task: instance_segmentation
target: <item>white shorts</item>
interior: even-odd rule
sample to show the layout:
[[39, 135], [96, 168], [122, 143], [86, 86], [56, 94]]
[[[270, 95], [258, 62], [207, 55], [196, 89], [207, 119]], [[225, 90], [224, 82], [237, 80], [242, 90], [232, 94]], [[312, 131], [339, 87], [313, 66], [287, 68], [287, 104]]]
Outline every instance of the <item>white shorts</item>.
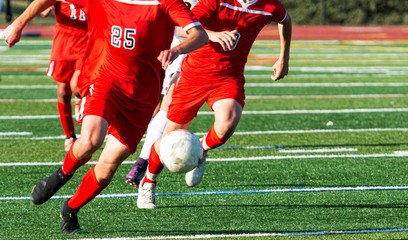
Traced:
[[186, 55], [187, 54], [183, 54], [181, 55], [169, 65], [165, 73], [165, 77], [164, 79], [163, 86], [161, 94], [164, 95], [165, 95], [167, 91], [173, 82], [171, 82], [172, 76], [173, 74], [177, 72], [181, 72], [181, 65], [183, 60]]

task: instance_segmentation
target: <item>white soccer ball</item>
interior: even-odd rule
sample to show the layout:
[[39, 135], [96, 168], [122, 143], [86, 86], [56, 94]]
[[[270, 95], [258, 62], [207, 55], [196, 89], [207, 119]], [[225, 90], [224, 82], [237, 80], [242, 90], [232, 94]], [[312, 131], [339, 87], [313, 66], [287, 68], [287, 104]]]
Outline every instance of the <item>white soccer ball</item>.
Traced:
[[203, 153], [201, 143], [199, 139], [196, 135], [191, 132], [187, 130], [176, 130], [169, 133], [162, 138], [159, 149], [160, 154], [159, 155], [162, 162], [171, 172], [180, 173], [185, 173], [193, 169], [198, 166], [202, 157]]

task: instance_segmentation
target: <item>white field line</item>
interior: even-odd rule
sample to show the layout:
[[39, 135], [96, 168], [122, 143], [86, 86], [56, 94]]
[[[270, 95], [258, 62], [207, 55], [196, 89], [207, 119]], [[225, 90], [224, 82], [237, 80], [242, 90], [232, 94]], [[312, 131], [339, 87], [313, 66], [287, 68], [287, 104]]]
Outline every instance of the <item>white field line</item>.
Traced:
[[[280, 130], [262, 131], [240, 132], [235, 132], [234, 135], [246, 135], [250, 134], [252, 135], [271, 134], [293, 134], [314, 133], [328, 133], [349, 132], [374, 132], [395, 131], [400, 131], [404, 132], [408, 131], [408, 128], [371, 128], [367, 129], [325, 129], [303, 130]], [[203, 133], [194, 133], [197, 135], [201, 135], [203, 136], [208, 133], [201, 132]]]
[[14, 60], [19, 59], [17, 60], [26, 59], [45, 59], [49, 60], [50, 56], [50, 54], [29, 55], [25, 54], [27, 55], [1, 55], [4, 60], [12, 59]]
[[0, 89], [55, 89], [58, 87], [55, 85], [2, 85], [1, 84]]
[[[287, 77], [295, 79], [312, 79], [327, 78], [331, 79], [338, 78], [346, 78], [351, 79], [373, 77], [378, 78], [382, 77], [399, 76], [405, 76], [408, 74], [406, 73], [386, 73], [381, 74], [377, 73], [367, 74], [328, 74], [324, 73], [318, 74], [320, 73], [312, 74], [301, 74], [290, 72], [289, 71], [289, 75]], [[268, 79], [269, 81], [271, 74], [255, 74], [245, 73], [245, 78], [248, 79]]]
[[[408, 128], [372, 128], [368, 129], [325, 129], [303, 130], [279, 130], [261, 131], [257, 131], [235, 132], [234, 135], [254, 135], [275, 134], [290, 134], [325, 133], [335, 133], [346, 132], [350, 133], [355, 132], [384, 132], [391, 131], [407, 132]], [[55, 136], [33, 137], [27, 138], [5, 137], [1, 137], [0, 140], [41, 140], [46, 140], [65, 139], [64, 135], [59, 136]], [[245, 147], [239, 147], [245, 149], [256, 149], [273, 148], [277, 148], [277, 146], [247, 146]], [[207, 134], [207, 132], [196, 132], [195, 134], [198, 136], [203, 136]], [[220, 147], [228, 149], [233, 147]], [[141, 140], [144, 141], [144, 139]]]
[[32, 132], [0, 132], [0, 136], [25, 136], [32, 135]]
[[[382, 73], [384, 74], [392, 72], [403, 72], [408, 73], [408, 67], [400, 66], [346, 66], [344, 67], [291, 67], [290, 70], [295, 71], [311, 73], [319, 73], [323, 72], [336, 73], [350, 73], [354, 74], [359, 73], [372, 73], [370, 74], [378, 73]], [[246, 71], [273, 71], [273, 66], [248, 66], [248, 64], [245, 68]]]
[[[288, 83], [272, 82], [270, 83], [246, 83], [244, 87], [397, 87], [408, 86], [408, 82], [363, 82], [339, 83]], [[58, 88], [55, 84], [53, 85], [0, 85], [0, 89], [43, 89]]]
[[[376, 109], [350, 109], [320, 110], [282, 110], [260, 111], [243, 111], [243, 115], [252, 115], [250, 114], [259, 115], [263, 115], [272, 114], [270, 115], [279, 114], [316, 114], [339, 113], [367, 113], [390, 112], [408, 112], [408, 108], [382, 108]], [[59, 118], [59, 115], [27, 115], [23, 116], [0, 116], [0, 120], [16, 120], [37, 119], [50, 119]], [[213, 112], [207, 111], [199, 111], [197, 115], [213, 115]]]
[[403, 232], [408, 231], [408, 228], [396, 228], [394, 229], [372, 229], [350, 230], [328, 231], [320, 231], [298, 232], [282, 232], [276, 233], [272, 232], [266, 233], [253, 233], [231, 234], [216, 234], [194, 235], [188, 235], [162, 236], [140, 237], [136, 237], [128, 238], [130, 237], [120, 238], [90, 238], [87, 240], [157, 240], [180, 239], [198, 239], [221, 238], [239, 238], [258, 239], [263, 237], [284, 236], [316, 236], [331, 235], [354, 234], [359, 234], [380, 233]]
[[359, 151], [355, 148], [333, 148], [331, 149], [299, 149], [289, 150], [281, 149], [280, 148], [279, 153], [319, 153], [336, 152], [354, 152]]
[[[205, 161], [214, 162], [219, 162], [242, 161], [256, 161], [271, 160], [294, 159], [315, 159], [317, 158], [322, 159], [345, 158], [377, 158], [394, 157], [392, 158], [399, 157], [408, 157], [408, 151], [398, 151], [388, 154], [348, 154], [342, 155], [338, 154], [326, 155], [301, 155], [279, 156], [256, 156], [252, 157], [232, 158], [209, 158]], [[60, 166], [64, 162], [14, 162], [10, 163], [0, 163], [0, 167], [13, 166]], [[134, 164], [134, 161], [125, 161], [121, 164]], [[90, 161], [85, 164], [94, 165], [98, 162], [94, 161]]]
[[[328, 98], [332, 99], [339, 98], [347, 98], [351, 99], [358, 98], [403, 98], [408, 97], [408, 94], [362, 94], [360, 95], [356, 94], [352, 94], [350, 95], [286, 95], [280, 96], [276, 95], [264, 96], [246, 96], [247, 101], [248, 100], [263, 99], [324, 99]], [[0, 102], [57, 102], [57, 99], [0, 99]]]
[[[311, 54], [303, 53], [297, 53], [291, 54], [291, 61], [292, 59], [301, 58], [329, 58], [344, 59], [348, 59], [352, 60], [354, 58], [360, 59], [365, 58], [369, 59], [368, 60], [381, 58], [385, 58], [389, 59], [394, 58], [404, 58], [408, 57], [408, 55], [405, 51], [400, 53], [365, 53], [367, 54], [361, 53], [357, 54], [353, 53], [331, 53], [327, 54], [323, 53], [315, 53]], [[251, 56], [254, 56], [258, 58], [265, 58], [276, 57], [276, 55], [272, 54], [251, 54]]]
[[22, 80], [37, 79], [50, 79], [50, 77], [44, 74], [45, 75], [25, 75], [9, 73], [10, 74], [4, 75], [2, 75], [1, 78], [4, 79]]
[[57, 99], [0, 99], [0, 102], [57, 102]]
[[353, 94], [349, 95], [284, 95], [280, 96], [276, 95], [266, 96], [246, 96], [246, 99], [252, 99], [250, 100], [257, 99], [315, 99], [328, 98], [332, 99], [337, 98], [346, 98], [350, 99], [361, 98], [403, 98], [408, 97], [408, 94]]
[[[302, 78], [312, 79], [321, 78], [351, 78], [356, 79], [354, 78], [368, 77], [372, 76], [377, 78], [382, 77], [396, 76], [401, 75], [405, 75], [403, 74], [395, 74], [397, 73], [389, 74], [380, 74], [376, 73], [368, 74], [318, 74], [301, 74], [290, 72], [288, 76], [289, 77], [293, 77], [297, 79]], [[5, 75], [1, 75], [2, 79], [17, 79], [21, 80], [34, 79], [50, 79], [45, 74], [43, 75], [25, 75], [9, 73], [9, 74]], [[250, 79], [255, 78], [259, 78], [270, 79], [271, 74], [254, 74], [246, 73], [244, 78]]]
[[388, 82], [390, 83], [382, 82], [363, 82], [341, 83], [288, 83], [272, 82], [270, 83], [247, 83], [246, 82], [245, 87], [369, 87], [395, 87], [408, 86], [408, 82]]

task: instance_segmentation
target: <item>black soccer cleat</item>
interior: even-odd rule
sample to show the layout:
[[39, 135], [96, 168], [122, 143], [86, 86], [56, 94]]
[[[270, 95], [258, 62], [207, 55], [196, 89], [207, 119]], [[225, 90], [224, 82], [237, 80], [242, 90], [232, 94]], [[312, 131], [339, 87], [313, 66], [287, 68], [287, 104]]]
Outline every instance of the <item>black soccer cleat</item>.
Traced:
[[84, 230], [80, 228], [80, 226], [78, 221], [77, 214], [79, 212], [79, 208], [78, 210], [70, 208], [67, 204], [68, 200], [62, 205], [61, 210], [62, 233], [69, 234], [79, 234], [84, 233]]
[[31, 194], [30, 198], [33, 203], [38, 205], [42, 204], [50, 199], [63, 185], [70, 180], [73, 175], [65, 175], [62, 173], [62, 169], [60, 166], [60, 168], [49, 176], [43, 179], [36, 184], [31, 193]]

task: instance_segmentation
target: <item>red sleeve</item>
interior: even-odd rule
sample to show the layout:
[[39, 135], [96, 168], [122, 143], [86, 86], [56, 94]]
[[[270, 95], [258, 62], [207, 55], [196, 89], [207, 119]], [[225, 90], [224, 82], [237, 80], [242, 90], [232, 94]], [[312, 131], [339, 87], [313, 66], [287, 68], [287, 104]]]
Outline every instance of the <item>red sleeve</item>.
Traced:
[[282, 4], [277, 0], [273, 0], [275, 7], [274, 11], [271, 13], [273, 14], [272, 21], [277, 22], [281, 22], [285, 19], [286, 15], [286, 11]]
[[199, 22], [197, 18], [196, 17], [182, 0], [168, 0], [166, 8], [169, 15], [175, 24], [175, 25], [183, 27], [183, 28], [188, 25], [197, 22]]
[[219, 4], [218, 0], [199, 0], [192, 10], [192, 11], [194, 14], [203, 25], [205, 25], [205, 24], [209, 18], [211, 18], [212, 15], [217, 12], [219, 5]]

